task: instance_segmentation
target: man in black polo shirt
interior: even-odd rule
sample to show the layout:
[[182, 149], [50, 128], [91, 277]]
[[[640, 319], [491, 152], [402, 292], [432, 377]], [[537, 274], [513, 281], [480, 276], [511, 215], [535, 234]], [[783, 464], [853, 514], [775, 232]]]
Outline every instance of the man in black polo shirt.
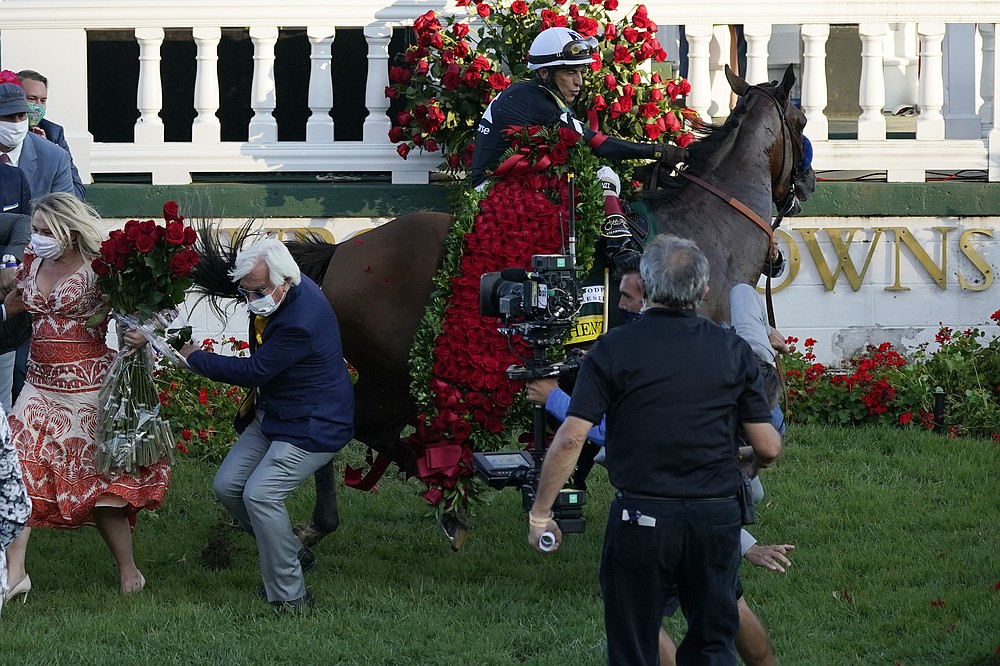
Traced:
[[659, 236], [646, 248], [641, 264], [648, 305], [641, 320], [600, 337], [581, 369], [566, 418], [546, 456], [535, 504], [530, 513], [529, 541], [535, 548], [543, 531], [555, 533], [557, 549], [562, 535], [551, 515], [551, 505], [571, 472], [590, 428], [606, 413], [609, 478], [619, 493], [610, 510], [600, 571], [610, 664], [658, 664], [657, 636], [665, 603], [675, 584], [689, 628], [677, 651], [677, 664], [737, 664], [733, 639], [739, 626], [735, 591], [739, 554], [740, 516], [737, 429], [741, 425], [759, 468], [771, 464], [781, 452], [781, 438], [773, 427], [753, 352], [745, 341], [696, 314], [695, 308], [708, 291], [708, 261], [693, 242], [670, 236]]

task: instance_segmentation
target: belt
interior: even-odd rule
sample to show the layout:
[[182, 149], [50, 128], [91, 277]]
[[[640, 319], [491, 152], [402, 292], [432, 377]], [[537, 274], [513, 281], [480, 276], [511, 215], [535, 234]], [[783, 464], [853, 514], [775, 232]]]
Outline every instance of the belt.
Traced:
[[736, 500], [738, 495], [719, 497], [671, 497], [650, 495], [628, 491], [618, 490], [615, 495], [619, 499], [628, 499], [646, 501], [681, 503], [688, 502], [714, 502]]

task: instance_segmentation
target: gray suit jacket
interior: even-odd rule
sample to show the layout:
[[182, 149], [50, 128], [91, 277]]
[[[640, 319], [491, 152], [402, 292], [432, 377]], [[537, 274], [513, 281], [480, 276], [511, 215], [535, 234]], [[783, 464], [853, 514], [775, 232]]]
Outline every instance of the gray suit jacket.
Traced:
[[24, 173], [28, 180], [32, 196], [36, 198], [52, 192], [67, 192], [75, 195], [72, 178], [70, 154], [58, 146], [29, 131], [25, 138], [17, 165]]
[[64, 128], [48, 119], [42, 119], [39, 124], [40, 128], [45, 131], [47, 140], [57, 145], [65, 150], [70, 156], [70, 162], [74, 191], [78, 199], [82, 201], [86, 201], [86, 190], [78, 171], [73, 161], [70, 148], [65, 138]]

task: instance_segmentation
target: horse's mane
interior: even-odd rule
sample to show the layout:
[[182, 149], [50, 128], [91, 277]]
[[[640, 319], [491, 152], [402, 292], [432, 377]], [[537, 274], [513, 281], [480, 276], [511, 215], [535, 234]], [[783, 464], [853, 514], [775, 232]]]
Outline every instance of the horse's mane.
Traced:
[[[707, 123], [699, 127], [695, 132], [698, 137], [697, 141], [691, 145], [687, 162], [687, 170], [696, 175], [703, 173], [710, 155], [714, 154], [728, 139], [737, 126], [735, 122], [728, 121], [723, 124], [711, 124]], [[688, 182], [680, 178], [664, 178], [659, 181], [659, 186], [656, 190], [643, 194], [642, 198], [649, 201], [654, 205], [673, 202]]]
[[311, 232], [303, 236], [298, 236], [294, 239], [284, 242], [304, 274], [318, 284], [322, 284], [332, 256], [337, 249], [337, 245], [330, 243], [315, 233]]

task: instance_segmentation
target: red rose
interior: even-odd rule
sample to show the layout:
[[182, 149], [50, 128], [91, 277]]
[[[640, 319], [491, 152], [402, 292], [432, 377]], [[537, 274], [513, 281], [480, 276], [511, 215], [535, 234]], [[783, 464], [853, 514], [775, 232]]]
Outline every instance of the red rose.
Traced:
[[593, 105], [592, 107], [594, 111], [604, 111], [607, 107], [607, 103], [602, 95], [597, 95], [594, 99]]
[[632, 56], [625, 45], [619, 45], [615, 47], [614, 54], [614, 59], [617, 64], [629, 64], [632, 60]]
[[568, 17], [561, 15], [557, 15], [553, 21], [554, 26], [559, 27], [568, 27]]
[[411, 138], [412, 143], [416, 146], [422, 146], [424, 142], [424, 135], [421, 133], [416, 133]]
[[403, 140], [404, 136], [403, 128], [399, 127], [392, 127], [388, 133], [389, 140], [393, 143], [397, 143]]
[[605, 0], [604, 4], [605, 8], [609, 11], [613, 11], [617, 9], [618, 5], [618, 0]]
[[637, 8], [632, 18], [632, 22], [636, 27], [643, 28], [647, 27], [649, 25], [648, 12], [645, 5], [640, 4]]
[[669, 132], [673, 132], [681, 129], [682, 125], [679, 119], [672, 113], [667, 113], [662, 116], [662, 120], [664, 121], [664, 129]]
[[472, 433], [472, 427], [466, 420], [460, 420], [451, 427], [452, 434], [455, 441], [460, 443], [468, 440]]
[[108, 274], [110, 269], [109, 265], [99, 258], [92, 260], [92, 268], [95, 274], [102, 277]]
[[661, 89], [657, 87], [650, 90], [650, 99], [654, 102], [658, 102], [664, 100], [664, 95]]
[[446, 90], [454, 90], [461, 84], [461, 67], [455, 63], [448, 66], [445, 74], [442, 79], [442, 83]]
[[503, 422], [500, 418], [492, 417], [487, 420], [485, 424], [487, 430], [492, 433], [499, 433], [503, 431]]
[[391, 83], [405, 84], [409, 82], [411, 77], [411, 73], [410, 68], [398, 66], [391, 66], [389, 72], [389, 79]]
[[575, 28], [582, 36], [587, 37], [596, 36], [599, 30], [599, 25], [597, 21], [591, 18], [584, 16], [577, 16], [575, 23]]
[[680, 146], [685, 148], [692, 143], [695, 139], [694, 133], [686, 132], [681, 134], [674, 138], [675, 143]]
[[410, 152], [410, 147], [404, 143], [397, 146], [396, 152], [405, 160]]
[[390, 86], [386, 86], [384, 92], [385, 97], [389, 99], [396, 99], [399, 95], [399, 91], [394, 88], [395, 87]]
[[470, 30], [469, 25], [465, 23], [455, 23], [452, 27], [452, 33], [455, 38], [460, 40], [469, 34]]
[[623, 93], [622, 93], [625, 97], [632, 98], [635, 96], [635, 91], [634, 87], [630, 84], [626, 84], [623, 88]]
[[[123, 233], [128, 239], [134, 241], [141, 232], [140, 227], [140, 223], [136, 220], [133, 219], [126, 222]], [[109, 236], [114, 237], [115, 232], [112, 232]]]
[[643, 130], [646, 137], [650, 140], [656, 140], [662, 133], [662, 129], [654, 122], [643, 125]]
[[565, 164], [568, 157], [568, 149], [566, 145], [562, 143], [558, 143], [550, 149], [550, 156], [554, 164], [559, 165]]
[[183, 217], [179, 215], [179, 209], [178, 204], [174, 201], [168, 201], [163, 206], [162, 213], [163, 211], [163, 217], [165, 221], [183, 221]]
[[633, 105], [632, 98], [626, 96], [622, 96], [618, 98], [618, 103], [620, 103], [621, 111], [622, 113], [626, 113], [632, 110]]
[[654, 102], [650, 102], [642, 105], [640, 110], [643, 116], [647, 118], [655, 118], [659, 113], [659, 109]]
[[[124, 234], [115, 237], [115, 242], [118, 255], [128, 255], [134, 250], [135, 246], [134, 241], [130, 239]], [[137, 239], [140, 234], [137, 234]]]
[[456, 58], [464, 58], [469, 55], [470, 51], [469, 46], [464, 42], [458, 42], [453, 48], [454, 53]]
[[[428, 74], [429, 68], [429, 63], [426, 59], [422, 59], [417, 61], [415, 69], [415, 74], [423, 76]], [[409, 77], [406, 78], [409, 80]]]
[[167, 222], [164, 237], [168, 244], [180, 245], [184, 243], [185, 233], [183, 223], [171, 220]]
[[515, 0], [510, 7], [512, 13], [516, 15], [526, 15], [529, 11], [526, 3], [522, 0]]
[[474, 70], [481, 71], [489, 70], [491, 66], [489, 59], [481, 55], [477, 55], [469, 67], [470, 70]]
[[437, 142], [433, 139], [429, 138], [424, 142], [424, 149], [429, 152], [434, 152], [438, 150], [439, 146]]
[[623, 35], [626, 41], [630, 43], [634, 43], [638, 41], [639, 37], [639, 31], [633, 27], [629, 26], [623, 29]]
[[491, 9], [487, 3], [483, 2], [477, 6], [477, 12], [480, 17], [484, 18], [488, 18], [491, 13]]
[[461, 161], [461, 156], [455, 153], [453, 153], [448, 156], [447, 161], [449, 168], [456, 169], [460, 167]]
[[559, 141], [569, 146], [575, 145], [581, 137], [581, 135], [568, 127], [560, 127], [558, 130]]
[[604, 82], [606, 89], [610, 90], [614, 90], [617, 86], [617, 82], [613, 74], [609, 73], [604, 77]]
[[508, 78], [499, 72], [495, 72], [488, 77], [488, 83], [494, 90], [501, 91], [505, 89], [509, 86], [510, 82]]
[[604, 34], [604, 40], [610, 41], [616, 38], [618, 33], [617, 28], [615, 24], [608, 23], [605, 27]]
[[651, 77], [651, 82], [655, 84], [661, 83], [662, 82], [662, 78], [659, 73], [654, 72]]
[[155, 244], [155, 240], [152, 234], [142, 234], [135, 240], [135, 248], [141, 253], [145, 254], [152, 250]]
[[197, 232], [191, 227], [186, 227], [184, 233], [185, 233], [184, 242], [185, 245], [189, 246], [193, 245], [197, 242], [198, 238]]

